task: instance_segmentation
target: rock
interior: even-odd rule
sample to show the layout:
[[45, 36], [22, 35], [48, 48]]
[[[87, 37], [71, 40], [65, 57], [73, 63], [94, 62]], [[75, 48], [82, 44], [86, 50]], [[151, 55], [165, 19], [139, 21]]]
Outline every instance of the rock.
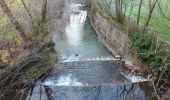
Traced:
[[0, 58], [1, 56], [2, 63], [8, 63], [10, 59], [10, 52], [6, 50], [2, 50], [1, 54]]
[[76, 55], [76, 57], [80, 55], [76, 54], [75, 57]]

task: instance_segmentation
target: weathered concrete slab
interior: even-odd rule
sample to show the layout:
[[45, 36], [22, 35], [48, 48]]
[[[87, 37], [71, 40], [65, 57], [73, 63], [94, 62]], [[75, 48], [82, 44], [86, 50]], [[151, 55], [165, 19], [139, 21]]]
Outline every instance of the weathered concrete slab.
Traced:
[[67, 75], [71, 75], [71, 78], [75, 78], [77, 81], [83, 83], [81, 84], [92, 85], [99, 85], [107, 83], [123, 83], [130, 82], [121, 74], [121, 70], [118, 64], [114, 61], [110, 61], [112, 60], [108, 61], [86, 61], [74, 62], [60, 63], [56, 65], [56, 66], [44, 81], [47, 82], [52, 81], [50, 82], [57, 83], [59, 79], [63, 76], [63, 77], [67, 77]]

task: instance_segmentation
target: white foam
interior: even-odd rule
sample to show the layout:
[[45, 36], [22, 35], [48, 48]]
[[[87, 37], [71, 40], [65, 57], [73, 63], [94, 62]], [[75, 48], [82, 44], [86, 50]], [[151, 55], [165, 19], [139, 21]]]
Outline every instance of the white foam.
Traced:
[[82, 39], [82, 33], [81, 33], [83, 29], [84, 24], [86, 20], [87, 15], [87, 11], [78, 10], [80, 9], [77, 7], [81, 6], [79, 4], [77, 5], [71, 5], [76, 7], [74, 9], [74, 7], [71, 9], [75, 12], [77, 12], [77, 14], [73, 13], [70, 15], [70, 22], [67, 26], [65, 30], [68, 42], [70, 44], [74, 46], [76, 46], [80, 44]]
[[128, 74], [120, 73], [124, 76], [126, 76], [124, 77], [133, 83], [140, 82], [147, 81], [149, 80], [141, 76], [130, 74]]
[[62, 76], [62, 75], [58, 78], [57, 82], [54, 82], [54, 80], [48, 80], [44, 82], [44, 85], [50, 85], [63, 86], [82, 86], [84, 85], [80, 82], [77, 82], [79, 81], [70, 74], [69, 74], [65, 76]]
[[133, 66], [133, 65], [131, 61], [125, 61], [125, 64], [128, 65]]
[[62, 61], [63, 62], [69, 62], [80, 61], [81, 56], [77, 56], [73, 55], [68, 57], [66, 57], [68, 58]]

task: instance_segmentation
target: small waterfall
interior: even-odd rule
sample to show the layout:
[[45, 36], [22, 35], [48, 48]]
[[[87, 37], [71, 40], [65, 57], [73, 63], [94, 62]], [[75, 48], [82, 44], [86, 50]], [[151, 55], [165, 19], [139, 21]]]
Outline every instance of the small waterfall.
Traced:
[[85, 11], [79, 11], [77, 12], [73, 12], [73, 13], [70, 17], [70, 25], [78, 25], [82, 26], [86, 20], [87, 14], [87, 12]]
[[115, 59], [114, 57], [104, 57], [90, 58], [83, 59], [82, 60], [81, 55], [77, 56], [73, 55], [69, 56], [63, 55], [62, 56], [63, 61], [61, 62], [68, 62], [81, 61], [105, 61], [114, 60], [118, 60], [119, 59]]
[[70, 19], [69, 17], [70, 22], [67, 26], [65, 30], [67, 37], [68, 43], [74, 46], [76, 46], [80, 44], [82, 40], [82, 34], [83, 26], [86, 20], [87, 15], [87, 11], [86, 11], [79, 10], [79, 7], [83, 5], [80, 4], [74, 4], [70, 5], [71, 12]]
[[103, 61], [114, 60], [118, 60], [112, 57], [98, 57], [96, 58], [88, 58], [84, 61]]
[[60, 77], [56, 80], [58, 81], [56, 82], [53, 80], [48, 80], [44, 82], [44, 85], [50, 85], [63, 86], [82, 86], [84, 85], [80, 82], [78, 82], [78, 80], [71, 75], [73, 74], [69, 74], [67, 75], [66, 75], [62, 76], [64, 75], [58, 76]]

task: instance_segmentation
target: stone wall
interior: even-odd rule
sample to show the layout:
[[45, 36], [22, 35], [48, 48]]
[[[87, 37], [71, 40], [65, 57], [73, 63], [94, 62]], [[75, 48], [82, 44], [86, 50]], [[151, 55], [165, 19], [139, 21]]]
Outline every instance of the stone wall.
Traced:
[[121, 56], [123, 60], [124, 60], [128, 67], [129, 65], [131, 69], [139, 70], [139, 68], [142, 68], [138, 66], [146, 66], [142, 64], [132, 53], [131, 47], [132, 43], [127, 31], [125, 29], [124, 33], [120, 28], [120, 25], [116, 24], [116, 21], [115, 23], [114, 18], [108, 16], [103, 12], [101, 11], [99, 7], [94, 7], [98, 5], [97, 4], [93, 4], [95, 0], [92, 0], [91, 7], [91, 9], [89, 13], [89, 17], [91, 21], [91, 23], [97, 34], [103, 41], [103, 42], [107, 47], [113, 55], [117, 56], [117, 55]]
[[115, 28], [114, 21], [108, 20], [104, 18], [97, 12], [95, 14], [91, 9], [91, 13], [90, 16], [91, 22], [93, 26], [93, 27], [98, 35], [99, 36], [101, 37], [109, 49], [113, 54], [114, 55], [120, 55], [124, 58], [127, 58], [128, 55], [127, 54], [129, 53], [128, 48], [130, 47], [131, 43], [131, 42], [127, 34], [123, 33], [116, 27]]

